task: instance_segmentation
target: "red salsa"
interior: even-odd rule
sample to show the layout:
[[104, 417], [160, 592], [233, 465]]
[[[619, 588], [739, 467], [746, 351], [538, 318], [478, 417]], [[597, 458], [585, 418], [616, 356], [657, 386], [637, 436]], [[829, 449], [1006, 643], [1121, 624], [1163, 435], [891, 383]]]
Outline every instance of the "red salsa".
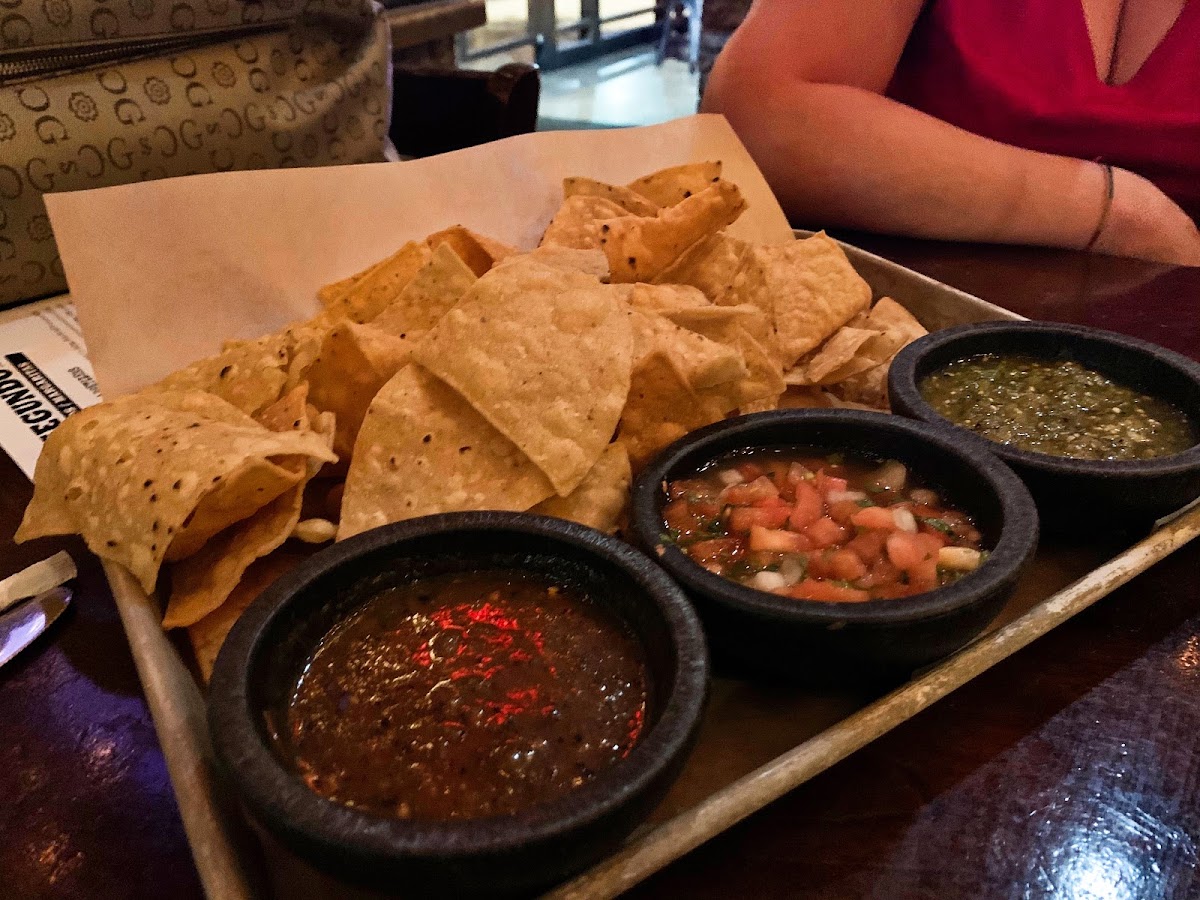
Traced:
[[848, 461], [839, 454], [823, 457], [781, 450], [763, 450], [733, 455], [715, 462], [692, 477], [666, 483], [668, 503], [664, 508], [664, 541], [673, 542], [695, 562], [713, 572], [750, 587], [798, 599], [851, 602], [908, 596], [944, 585], [977, 568], [985, 558], [978, 529], [967, 514], [946, 504], [937, 493], [915, 481], [905, 465], [896, 461]]
[[640, 646], [617, 618], [578, 590], [522, 571], [494, 570], [432, 576], [379, 593], [324, 638], [304, 668], [289, 705], [285, 744], [296, 770], [312, 790], [331, 800], [375, 815], [430, 820], [459, 819], [508, 814], [554, 799], [586, 783], [625, 757], [642, 734], [646, 705], [646, 668]]

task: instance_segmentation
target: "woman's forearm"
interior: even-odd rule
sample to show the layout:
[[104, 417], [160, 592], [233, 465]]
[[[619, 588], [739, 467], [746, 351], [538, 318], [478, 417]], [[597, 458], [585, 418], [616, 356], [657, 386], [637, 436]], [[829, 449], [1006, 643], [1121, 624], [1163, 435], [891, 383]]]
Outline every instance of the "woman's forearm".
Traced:
[[761, 167], [790, 217], [799, 225], [839, 226], [933, 238], [1082, 247], [1095, 229], [1104, 200], [1103, 170], [1093, 163], [1012, 147], [968, 132], [860, 87], [793, 80], [768, 82], [753, 76], [742, 78], [719, 60], [705, 98], [704, 109], [725, 113]]

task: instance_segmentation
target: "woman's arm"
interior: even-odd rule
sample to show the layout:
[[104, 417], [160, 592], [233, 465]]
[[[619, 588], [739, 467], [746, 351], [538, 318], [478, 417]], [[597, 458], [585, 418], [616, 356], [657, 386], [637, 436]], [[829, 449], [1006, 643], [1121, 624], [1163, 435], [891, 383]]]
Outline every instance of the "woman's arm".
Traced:
[[[882, 96], [922, 6], [922, 0], [785, 0], [758, 0], [715, 64], [702, 108], [725, 113], [759, 164], [789, 215], [804, 225], [836, 225], [923, 237], [1071, 247], [1084, 247], [1100, 218], [1105, 191], [1103, 168], [1093, 163], [1009, 146], [968, 132]], [[1111, 253], [1200, 265], [1200, 237], [1188, 216], [1146, 180], [1120, 170], [1115, 173], [1114, 206], [1097, 249]]]

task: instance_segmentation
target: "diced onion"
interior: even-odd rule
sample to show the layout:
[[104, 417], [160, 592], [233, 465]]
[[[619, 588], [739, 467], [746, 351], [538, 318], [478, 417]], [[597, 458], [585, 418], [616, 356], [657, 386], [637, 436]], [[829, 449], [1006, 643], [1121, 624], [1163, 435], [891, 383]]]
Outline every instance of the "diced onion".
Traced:
[[751, 580], [751, 584], [754, 588], [765, 591], [771, 591], [788, 586], [782, 573], [770, 571], [765, 571], [756, 572]]
[[788, 556], [781, 562], [779, 572], [788, 587], [797, 583], [804, 577], [805, 571], [805, 566], [800, 558], [793, 556]]
[[866, 492], [855, 490], [845, 490], [841, 491], [828, 491], [827, 498], [828, 503], [832, 504], [844, 501], [859, 501], [868, 499]]
[[982, 557], [980, 551], [971, 548], [955, 547], [944, 547], [939, 550], [938, 557], [938, 566], [950, 570], [963, 572], [972, 571], [979, 567]]
[[727, 486], [738, 484], [743, 482], [744, 478], [740, 472], [736, 469], [731, 468], [721, 471], [718, 476], [720, 481]]
[[806, 480], [812, 479], [815, 475], [801, 464], [794, 462], [790, 464], [787, 477], [788, 482], [794, 485]]
[[898, 507], [891, 508], [892, 515], [898, 529], [904, 532], [915, 533], [918, 529], [916, 519], [910, 510], [904, 507]]

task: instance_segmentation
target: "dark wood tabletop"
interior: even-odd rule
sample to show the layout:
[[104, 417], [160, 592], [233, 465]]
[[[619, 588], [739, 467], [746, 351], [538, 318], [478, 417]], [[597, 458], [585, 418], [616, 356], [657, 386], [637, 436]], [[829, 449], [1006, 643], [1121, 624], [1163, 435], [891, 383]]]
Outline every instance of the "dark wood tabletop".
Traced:
[[[878, 741], [634, 889], [634, 897], [945, 898], [1184, 898], [1200, 894], [1200, 546], [1185, 547], [1107, 598]], [[32, 489], [10, 459], [0, 455], [0, 577], [66, 546], [82, 566], [74, 607], [38, 643], [0, 671], [0, 896], [27, 898], [194, 898], [202, 895], [156, 736], [115, 607], [99, 568], [77, 543], [47, 540], [17, 547], [10, 540]], [[1032, 318], [1088, 324], [1142, 337], [1200, 360], [1200, 269], [1179, 269], [1065, 252], [953, 245], [846, 235], [855, 243]]]

